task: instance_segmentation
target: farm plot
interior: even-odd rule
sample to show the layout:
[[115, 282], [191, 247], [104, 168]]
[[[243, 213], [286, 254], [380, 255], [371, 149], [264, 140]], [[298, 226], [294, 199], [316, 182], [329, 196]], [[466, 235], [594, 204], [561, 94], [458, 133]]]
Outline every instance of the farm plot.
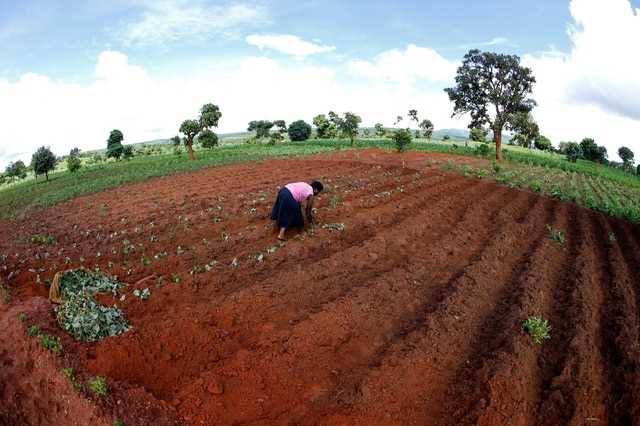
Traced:
[[[568, 424], [590, 423], [630, 424], [640, 416], [640, 288], [640, 232], [636, 225], [553, 199], [477, 179], [443, 172], [437, 164], [460, 159], [437, 154], [393, 153], [371, 150], [229, 166], [158, 179], [74, 200], [1, 227], [10, 238], [0, 242], [1, 265], [12, 302], [0, 312], [5, 332], [0, 332], [1, 394], [0, 422], [33, 422], [53, 416], [52, 405], [105, 425], [121, 418], [125, 424], [274, 424]], [[115, 275], [129, 286], [121, 296], [100, 295], [101, 303], [116, 305], [126, 314], [131, 330], [95, 343], [76, 342], [57, 327], [51, 305], [44, 300], [55, 271], [81, 267]], [[278, 184], [320, 178], [328, 188], [317, 204], [317, 225], [279, 245], [268, 216]], [[62, 377], [62, 368], [75, 368], [74, 381], [56, 381], [68, 397], [57, 402], [51, 392], [34, 392], [31, 377], [43, 371], [25, 367], [29, 362], [9, 362], [15, 356], [52, 358], [50, 376]], [[43, 354], [42, 348], [28, 352], [27, 327], [35, 326], [61, 339], [62, 355]], [[84, 390], [74, 394], [72, 384], [93, 377], [106, 377], [110, 393], [87, 406]], [[524, 320], [534, 315], [550, 320], [550, 338], [537, 345], [523, 329]], [[24, 334], [16, 332], [21, 321]]]

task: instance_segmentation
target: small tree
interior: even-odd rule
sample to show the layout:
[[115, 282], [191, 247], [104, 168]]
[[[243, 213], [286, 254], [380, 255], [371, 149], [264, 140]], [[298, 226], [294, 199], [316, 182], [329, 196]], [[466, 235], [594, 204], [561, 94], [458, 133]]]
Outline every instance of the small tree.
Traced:
[[258, 139], [266, 138], [269, 136], [270, 130], [274, 125], [274, 123], [270, 121], [264, 120], [254, 120], [249, 123], [247, 130], [251, 132], [255, 132], [255, 137]]
[[349, 138], [352, 146], [354, 145], [355, 138], [357, 137], [359, 125], [362, 121], [359, 116], [350, 112], [346, 112], [343, 119], [340, 120], [340, 124], [339, 128], [341, 132], [345, 137]]
[[23, 161], [19, 160], [15, 162], [12, 162], [6, 167], [5, 172], [6, 177], [15, 177], [19, 179], [23, 179], [27, 177], [27, 168]]
[[195, 158], [193, 150], [193, 143], [194, 139], [201, 130], [200, 123], [196, 120], [184, 120], [180, 127], [179, 131], [185, 135], [185, 139], [184, 140], [185, 144], [188, 148], [189, 160], [194, 160]]
[[598, 150], [598, 146], [592, 138], [584, 138], [580, 143], [581, 150], [583, 158], [587, 160], [597, 162], [600, 157]]
[[209, 129], [212, 127], [217, 127], [220, 119], [222, 115], [218, 106], [210, 103], [203, 105], [200, 111], [200, 115], [199, 122], [201, 129]]
[[334, 124], [329, 120], [327, 118], [323, 113], [313, 118], [313, 124], [316, 126], [317, 138], [322, 139], [330, 138], [335, 137], [336, 129]]
[[619, 148], [618, 153], [619, 156], [623, 161], [624, 168], [631, 169], [634, 162], [634, 154], [628, 147], [624, 147], [624, 146]]
[[75, 148], [71, 150], [69, 155], [67, 159], [67, 168], [69, 172], [74, 173], [78, 171], [81, 167], [82, 166], [82, 162], [80, 158], [79, 159], [80, 150], [77, 148]]
[[529, 112], [536, 104], [534, 100], [527, 97], [532, 93], [533, 85], [536, 81], [530, 69], [520, 65], [520, 58], [515, 55], [507, 55], [480, 51], [475, 49], [470, 51], [465, 55], [462, 65], [457, 71], [455, 87], [445, 89], [450, 99], [454, 104], [454, 116], [469, 113], [472, 119], [470, 127], [481, 127], [486, 123], [493, 130], [497, 161], [502, 159], [501, 146], [503, 129], [513, 120], [514, 114], [521, 112]]
[[535, 140], [534, 143], [535, 148], [539, 150], [546, 151], [551, 151], [552, 149], [552, 141], [543, 135], [538, 135]]
[[424, 119], [419, 125], [420, 128], [423, 132], [423, 136], [428, 139], [430, 140], [432, 136], [434, 130], [434, 126], [432, 122], [428, 119]]
[[398, 152], [405, 152], [406, 148], [412, 141], [412, 135], [410, 129], [400, 129], [393, 132], [392, 139], [396, 148]]
[[55, 156], [51, 150], [47, 147], [42, 146], [32, 155], [32, 166], [36, 177], [44, 173], [48, 182], [48, 172], [54, 169], [57, 160]]
[[288, 130], [288, 134], [291, 141], [303, 141], [308, 140], [311, 135], [312, 129], [309, 124], [302, 120], [298, 120], [290, 124]]
[[218, 145], [218, 136], [212, 131], [208, 129], [203, 129], [200, 133], [197, 138], [198, 143], [200, 143], [203, 148], [212, 149]]
[[488, 130], [480, 127], [470, 129], [469, 138], [472, 141], [478, 142], [485, 143], [488, 134]]
[[123, 133], [119, 130], [115, 129], [111, 131], [107, 141], [107, 158], [116, 158], [116, 160], [120, 158], [122, 154], [123, 150], [122, 142], [124, 138]]
[[124, 159], [128, 160], [132, 158], [133, 158], [134, 154], [133, 146], [129, 145], [124, 145], [123, 147], [122, 156]]
[[531, 114], [527, 112], [522, 112], [513, 115], [512, 121], [507, 128], [515, 132], [515, 136], [511, 140], [522, 147], [531, 148], [540, 134], [538, 125]]
[[375, 135], [378, 137], [384, 137], [385, 135], [385, 129], [382, 123], [376, 123], [374, 127], [375, 131]]
[[582, 150], [580, 145], [574, 142], [568, 142], [564, 148], [567, 160], [575, 163], [578, 159], [582, 157]]
[[180, 136], [176, 135], [177, 136], [173, 136], [170, 140], [172, 144], [176, 147], [180, 145], [181, 141], [181, 140]]

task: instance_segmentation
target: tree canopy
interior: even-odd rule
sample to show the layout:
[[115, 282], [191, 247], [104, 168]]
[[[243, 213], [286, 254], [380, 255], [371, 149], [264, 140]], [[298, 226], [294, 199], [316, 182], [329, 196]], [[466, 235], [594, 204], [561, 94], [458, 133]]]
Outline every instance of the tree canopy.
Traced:
[[199, 134], [197, 138], [198, 143], [204, 148], [210, 149], [216, 147], [218, 144], [218, 136], [212, 131], [208, 129], [203, 129]]
[[180, 127], [178, 131], [185, 135], [185, 144], [188, 148], [189, 155], [189, 159], [192, 160], [195, 158], [193, 150], [193, 143], [194, 139], [200, 131], [201, 129], [199, 121], [195, 120], [184, 120]]
[[458, 68], [456, 78], [456, 86], [445, 90], [454, 105], [453, 117], [468, 113], [471, 117], [471, 128], [487, 125], [493, 130], [496, 147], [496, 159], [501, 160], [501, 147], [502, 131], [507, 124], [512, 123], [515, 113], [530, 112], [537, 103], [529, 97], [536, 79], [529, 68], [520, 65], [520, 58], [515, 55], [508, 55], [482, 51], [473, 48], [464, 57], [462, 65]]
[[201, 129], [209, 129], [212, 127], [217, 127], [220, 119], [222, 115], [218, 106], [211, 103], [207, 103], [201, 108], [199, 122]]
[[515, 134], [512, 139], [513, 142], [523, 147], [531, 148], [540, 134], [538, 125], [531, 114], [527, 112], [521, 112], [513, 115], [513, 119], [508, 125], [509, 129], [515, 132]]
[[303, 141], [308, 139], [311, 135], [312, 129], [309, 124], [302, 120], [298, 120], [292, 123], [291, 123], [288, 129], [288, 134], [291, 141]]
[[31, 164], [33, 168], [34, 172], [36, 176], [44, 174], [46, 177], [47, 182], [48, 180], [48, 172], [54, 169], [57, 161], [56, 157], [50, 149], [49, 147], [41, 146], [33, 155]]
[[433, 135], [434, 127], [433, 123], [428, 119], [425, 119], [420, 122], [419, 126], [423, 133], [423, 136], [428, 139], [431, 139], [432, 135]]
[[260, 139], [268, 137], [271, 129], [274, 125], [274, 123], [270, 121], [264, 120], [254, 120], [249, 123], [247, 130], [251, 132], [256, 132], [256, 138]]
[[347, 111], [344, 115], [344, 118], [340, 119], [340, 124], [339, 128], [342, 134], [346, 137], [350, 139], [352, 147], [354, 144], [355, 138], [357, 137], [358, 133], [359, 124], [362, 122], [361, 117], [355, 114]]
[[627, 147], [624, 146], [619, 148], [618, 153], [618, 154], [623, 161], [623, 163], [625, 167], [629, 168], [633, 165], [634, 161], [634, 153]]
[[123, 150], [122, 142], [124, 138], [123, 134], [119, 129], [115, 129], [110, 132], [107, 142], [107, 152], [106, 154], [107, 158], [114, 158], [118, 159], [121, 157]]
[[469, 138], [472, 141], [485, 143], [488, 134], [488, 130], [484, 128], [478, 127], [470, 129]]

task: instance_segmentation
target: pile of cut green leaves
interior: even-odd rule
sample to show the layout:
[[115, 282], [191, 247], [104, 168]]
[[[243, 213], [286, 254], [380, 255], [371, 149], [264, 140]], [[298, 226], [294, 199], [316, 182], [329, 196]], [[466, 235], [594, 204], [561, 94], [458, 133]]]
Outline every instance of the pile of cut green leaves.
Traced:
[[114, 306], [110, 307], [99, 304], [93, 296], [98, 293], [111, 293], [116, 297], [118, 289], [126, 286], [117, 280], [100, 274], [85, 270], [66, 271], [61, 277], [60, 283], [61, 297], [64, 303], [56, 308], [58, 321], [62, 328], [79, 340], [90, 342], [98, 341], [106, 337], [119, 335], [127, 331], [129, 326], [123, 312]]

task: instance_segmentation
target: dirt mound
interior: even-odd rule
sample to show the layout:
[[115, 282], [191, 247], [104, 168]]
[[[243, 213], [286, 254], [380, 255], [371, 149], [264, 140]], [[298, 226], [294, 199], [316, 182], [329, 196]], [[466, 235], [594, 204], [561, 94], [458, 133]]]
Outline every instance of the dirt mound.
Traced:
[[[479, 180], [443, 173], [437, 164], [458, 158], [431, 154], [399, 154], [370, 150], [230, 166], [159, 179], [77, 199], [4, 226], [12, 237], [0, 243], [1, 262], [14, 298], [12, 311], [2, 313], [2, 324], [15, 328], [17, 312], [30, 306], [47, 314], [46, 283], [59, 269], [83, 266], [116, 275], [124, 282], [133, 283], [124, 299], [101, 297], [101, 303], [118, 304], [134, 327], [125, 334], [92, 345], [73, 341], [51, 325], [50, 332], [62, 336], [67, 361], [87, 376], [104, 375], [114, 387], [107, 401], [88, 401], [86, 395], [74, 393], [47, 352], [36, 351], [24, 328], [0, 332], [3, 342], [15, 340], [31, 346], [8, 346], [1, 355], [15, 389], [4, 386], [5, 405], [0, 412], [8, 421], [44, 418], [67, 398], [75, 418], [96, 422], [121, 418], [128, 424], [147, 424], [154, 415], [163, 423], [210, 424], [312, 424], [631, 424], [640, 417], [640, 287], [640, 232], [636, 226], [572, 205]], [[278, 184], [315, 178], [322, 180], [328, 189], [317, 203], [320, 225], [278, 245], [268, 215]], [[530, 315], [542, 315], [552, 323], [551, 340], [536, 346], [521, 328]], [[27, 393], [16, 374], [36, 384], [41, 376], [67, 387], [61, 397], [49, 392]], [[38, 246], [28, 242], [31, 235], [47, 232], [58, 243]], [[46, 374], [27, 366], [44, 356], [50, 361]], [[564, 243], [550, 239], [548, 227], [563, 233]], [[322, 225], [344, 223], [343, 231]], [[8, 417], [14, 411], [25, 417]]]

